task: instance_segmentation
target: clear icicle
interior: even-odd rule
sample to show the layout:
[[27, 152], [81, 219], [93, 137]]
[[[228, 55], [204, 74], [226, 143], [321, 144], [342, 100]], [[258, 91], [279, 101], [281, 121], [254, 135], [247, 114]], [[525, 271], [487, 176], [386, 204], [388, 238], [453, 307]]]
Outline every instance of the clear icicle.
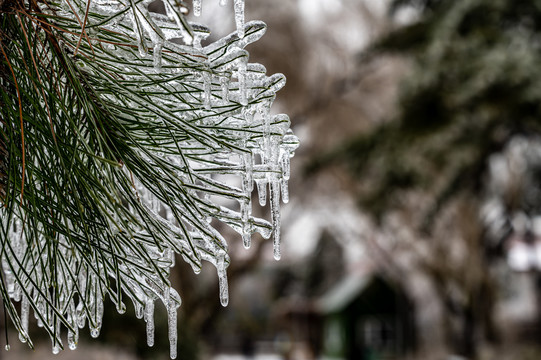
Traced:
[[243, 228], [242, 231], [243, 244], [246, 249], [250, 248], [251, 244], [250, 218], [250, 213], [252, 205], [249, 197], [248, 199], [241, 201], [241, 215]]
[[29, 313], [29, 302], [27, 297], [23, 295], [22, 297], [21, 306], [21, 313], [20, 317], [21, 321], [21, 327], [24, 333], [20, 333], [19, 336], [19, 340], [24, 343], [27, 341], [26, 335], [27, 336], [28, 335]]
[[282, 199], [284, 203], [288, 203], [289, 201], [288, 181], [290, 177], [290, 154], [289, 150], [284, 150], [281, 154], [280, 158], [281, 162], [282, 176], [281, 186], [282, 194]]
[[206, 71], [204, 71], [202, 76], [203, 78], [204, 89], [203, 98], [203, 102], [205, 109], [210, 110], [211, 108], [211, 74]]
[[133, 31], [136, 37], [137, 41], [138, 50], [141, 57], [145, 57], [147, 54], [147, 48], [146, 48], [144, 36], [141, 35], [143, 31], [140, 27], [138, 22], [137, 21], [137, 14], [135, 13], [135, 9], [133, 9], [133, 15], [132, 19], [133, 27]]
[[121, 300], [117, 305], [117, 312], [120, 314], [124, 314], [126, 311], [126, 306]]
[[289, 201], [289, 193], [288, 184], [288, 180], [284, 178], [282, 178], [281, 185], [280, 185], [282, 193], [282, 201], [287, 204]]
[[220, 78], [221, 91], [222, 99], [223, 103], [228, 103], [229, 101], [229, 78], [228, 78], [224, 76]]
[[[53, 337], [52, 340], [52, 353], [56, 355], [57, 354], [59, 353], [62, 347], [62, 343], [60, 339], [56, 337]], [[59, 330], [60, 330], [60, 321], [61, 320], [57, 319], [55, 328]]]
[[136, 302], [134, 306], [135, 308], [135, 314], [136, 318], [140, 319], [143, 318], [144, 312], [143, 306], [138, 302]]
[[153, 61], [153, 65], [156, 70], [157, 71], [161, 71], [162, 63], [162, 55], [163, 43], [164, 42], [160, 41], [154, 45], [153, 56], [154, 56]]
[[258, 196], [259, 203], [261, 206], [265, 206], [267, 201], [267, 181], [263, 179], [257, 179], [256, 181]]
[[77, 348], [78, 340], [78, 330], [76, 326], [74, 329], [75, 331], [68, 330], [68, 332], [67, 336], [68, 346], [70, 350], [74, 350]]
[[81, 300], [78, 305], [76, 311], [76, 318], [77, 326], [82, 329], [83, 328], [85, 327], [86, 318], [86, 314], [84, 312], [84, 304], [82, 300]]
[[192, 5], [193, 3], [193, 12], [194, 16], [200, 16], [201, 14], [202, 4], [202, 0], [193, 0]]
[[223, 307], [228, 306], [229, 298], [228, 285], [226, 269], [227, 265], [225, 259], [226, 253], [222, 253], [218, 255], [218, 261], [216, 265], [218, 274], [219, 281], [219, 285], [220, 301]]
[[279, 207], [280, 201], [280, 186], [277, 181], [273, 181], [270, 185], [271, 189], [271, 212], [272, 222], [274, 230], [273, 237], [273, 243], [274, 257], [277, 261], [281, 258], [280, 245], [280, 211]]
[[244, 28], [244, 11], [245, 5], [244, 0], [234, 0], [234, 7], [235, 19], [237, 30], [238, 37], [241, 39], [243, 38], [245, 33]]
[[282, 175], [282, 176], [285, 180], [289, 180], [290, 178], [290, 155], [289, 151], [285, 151], [283, 155], [282, 153], [281, 159]]
[[147, 342], [148, 346], [152, 347], [154, 344], [154, 300], [149, 298], [146, 302], [145, 308], [145, 312], [144, 316], [146, 323]]
[[168, 327], [170, 346], [170, 355], [171, 359], [175, 359], [177, 356], [177, 340], [178, 336], [177, 325], [177, 309], [172, 300], [171, 300], [168, 306]]
[[253, 163], [252, 154], [248, 153], [243, 156], [243, 161], [245, 168], [243, 179], [243, 191], [247, 198], [241, 202], [241, 214], [243, 229], [242, 234], [244, 248], [248, 249], [251, 245], [251, 230], [250, 221], [252, 205], [251, 198], [251, 194], [253, 190]]
[[240, 101], [241, 105], [247, 106], [248, 102], [247, 98], [246, 69], [246, 62], [244, 61], [240, 61], [237, 72], [238, 72], [239, 93]]

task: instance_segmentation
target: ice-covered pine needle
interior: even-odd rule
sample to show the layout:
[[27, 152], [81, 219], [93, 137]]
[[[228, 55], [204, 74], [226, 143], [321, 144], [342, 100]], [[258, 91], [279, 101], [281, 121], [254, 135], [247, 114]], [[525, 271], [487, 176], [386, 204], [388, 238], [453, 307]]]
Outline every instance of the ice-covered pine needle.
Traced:
[[[101, 328], [105, 296], [109, 298], [123, 314], [126, 298], [133, 303], [137, 317], [145, 320], [149, 347], [154, 345], [154, 302], [159, 299], [167, 308], [172, 359], [176, 357], [177, 309], [182, 301], [167, 279], [177, 253], [199, 273], [202, 260], [212, 262], [218, 271], [221, 304], [228, 305], [226, 270], [229, 263], [226, 241], [215, 227], [216, 221], [226, 224], [239, 233], [244, 245], [249, 248], [252, 233], [259, 232], [265, 238], [273, 237], [275, 259], [280, 257], [280, 198], [287, 203], [290, 160], [298, 144], [286, 115], [273, 115], [270, 110], [277, 92], [286, 82], [282, 74], [267, 75], [263, 65], [248, 62], [246, 46], [262, 37], [266, 25], [259, 21], [244, 22], [244, 0], [219, 0], [221, 5], [233, 6], [237, 31], [208, 45], [202, 45], [211, 31], [185, 20], [186, 9], [174, 0], [162, 0], [166, 14], [148, 12], [150, 1], [82, 0], [52, 0], [45, 3], [24, 1], [19, 10], [0, 14], [5, 22], [9, 43], [0, 41], [13, 72], [0, 76], [0, 98], [7, 101], [0, 111], [0, 131], [10, 164], [15, 164], [24, 153], [24, 196], [14, 195], [21, 187], [20, 175], [2, 188], [1, 229], [3, 281], [0, 290], [9, 300], [5, 306], [23, 342], [29, 342], [28, 325], [30, 314], [50, 334], [55, 353], [64, 348], [63, 338], [71, 350], [77, 347], [80, 329], [88, 327], [92, 336], [98, 336]], [[260, 205], [270, 204], [270, 221], [252, 216], [251, 194], [256, 187]], [[201, 0], [193, 0], [193, 13], [198, 15], [203, 7]], [[28, 118], [20, 126], [19, 109]], [[23, 152], [19, 147], [21, 137], [25, 139]], [[170, 40], [182, 38], [182, 45]]]

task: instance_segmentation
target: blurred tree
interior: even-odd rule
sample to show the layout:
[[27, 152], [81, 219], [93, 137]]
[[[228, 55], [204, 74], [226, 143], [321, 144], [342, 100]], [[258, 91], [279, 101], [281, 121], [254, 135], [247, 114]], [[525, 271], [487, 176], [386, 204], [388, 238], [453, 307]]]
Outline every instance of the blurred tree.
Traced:
[[[449, 345], [455, 351], [467, 356], [474, 356], [478, 342], [497, 339], [493, 322], [494, 285], [489, 272], [492, 250], [488, 245], [485, 226], [480, 219], [479, 211], [486, 186], [488, 158], [501, 151], [517, 134], [535, 138], [541, 131], [541, 47], [539, 41], [541, 33], [541, 2], [532, 0], [517, 1], [503, 0], [396, 0], [391, 7], [391, 13], [396, 15], [405, 9], [414, 10], [418, 20], [391, 31], [361, 56], [361, 64], [385, 55], [401, 55], [410, 61], [411, 69], [405, 78], [399, 97], [397, 115], [351, 140], [328, 156], [316, 160], [315, 168], [332, 159], [343, 161], [360, 179], [359, 191], [362, 205], [376, 215], [382, 224], [389, 223], [389, 214], [395, 209], [401, 209], [401, 225], [415, 229], [411, 237], [418, 261], [430, 276], [448, 315]], [[508, 208], [524, 206], [523, 202], [510, 200], [505, 204]], [[397, 233], [395, 237], [402, 241], [405, 235]], [[418, 238], [429, 238], [420, 246]]]

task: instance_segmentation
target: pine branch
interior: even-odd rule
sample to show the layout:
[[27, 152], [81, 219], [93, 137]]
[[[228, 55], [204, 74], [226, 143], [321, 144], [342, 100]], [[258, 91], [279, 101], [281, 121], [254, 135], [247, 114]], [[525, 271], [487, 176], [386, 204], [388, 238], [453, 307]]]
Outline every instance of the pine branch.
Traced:
[[[285, 78], [280, 74], [267, 76], [261, 64], [250, 64], [244, 47], [260, 38], [266, 29], [264, 23], [237, 21], [242, 29], [203, 48], [200, 43], [209, 33], [208, 29], [185, 22], [182, 11], [165, 1], [168, 17], [148, 12], [147, 2], [71, 1], [40, 4], [33, 2], [0, 14], [3, 30], [0, 45], [6, 55], [1, 59], [0, 95], [1, 143], [6, 153], [4, 199], [0, 237], [4, 270], [0, 291], [22, 341], [28, 341], [28, 316], [30, 308], [53, 340], [53, 352], [61, 351], [61, 327], [66, 327], [69, 348], [76, 348], [79, 329], [88, 322], [92, 337], [99, 335], [105, 295], [115, 303], [119, 312], [125, 312], [125, 297], [133, 301], [137, 316], [146, 319], [149, 346], [153, 343], [153, 302], [159, 298], [168, 310], [172, 358], [176, 355], [176, 312], [181, 297], [169, 286], [168, 275], [176, 252], [198, 272], [202, 261], [210, 261], [217, 267], [222, 305], [228, 302], [226, 271], [228, 265], [227, 242], [208, 220], [213, 218], [237, 230], [248, 248], [252, 232], [259, 232], [268, 239], [274, 233], [275, 257], [279, 258], [279, 199], [288, 200], [289, 160], [299, 141], [291, 132], [287, 115], [270, 115], [270, 107]], [[271, 222], [251, 216], [251, 195], [256, 181], [262, 205], [270, 187]], [[185, 46], [168, 41], [173, 38], [184, 38]], [[240, 211], [232, 210], [231, 201], [238, 203]], [[12, 301], [21, 301], [20, 314]]]

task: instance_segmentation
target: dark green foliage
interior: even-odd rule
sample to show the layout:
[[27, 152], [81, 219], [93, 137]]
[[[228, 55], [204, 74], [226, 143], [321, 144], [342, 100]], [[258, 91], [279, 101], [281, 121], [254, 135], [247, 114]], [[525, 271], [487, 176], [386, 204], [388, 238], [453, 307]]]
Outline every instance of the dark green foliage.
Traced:
[[366, 184], [361, 198], [377, 213], [398, 201], [397, 190], [405, 188], [419, 188], [433, 195], [433, 203], [428, 212], [434, 212], [450, 197], [464, 191], [476, 194], [480, 188], [488, 157], [501, 149], [514, 135], [521, 134], [531, 136], [541, 133], [541, 2], [530, 0], [519, 1], [499, 0], [415, 1], [395, 1], [393, 12], [404, 6], [415, 6], [422, 13], [419, 21], [391, 32], [367, 51], [370, 56], [385, 54], [400, 55], [410, 60], [412, 66], [402, 85], [398, 104], [399, 116], [371, 131], [354, 139], [330, 157], [342, 159]]

